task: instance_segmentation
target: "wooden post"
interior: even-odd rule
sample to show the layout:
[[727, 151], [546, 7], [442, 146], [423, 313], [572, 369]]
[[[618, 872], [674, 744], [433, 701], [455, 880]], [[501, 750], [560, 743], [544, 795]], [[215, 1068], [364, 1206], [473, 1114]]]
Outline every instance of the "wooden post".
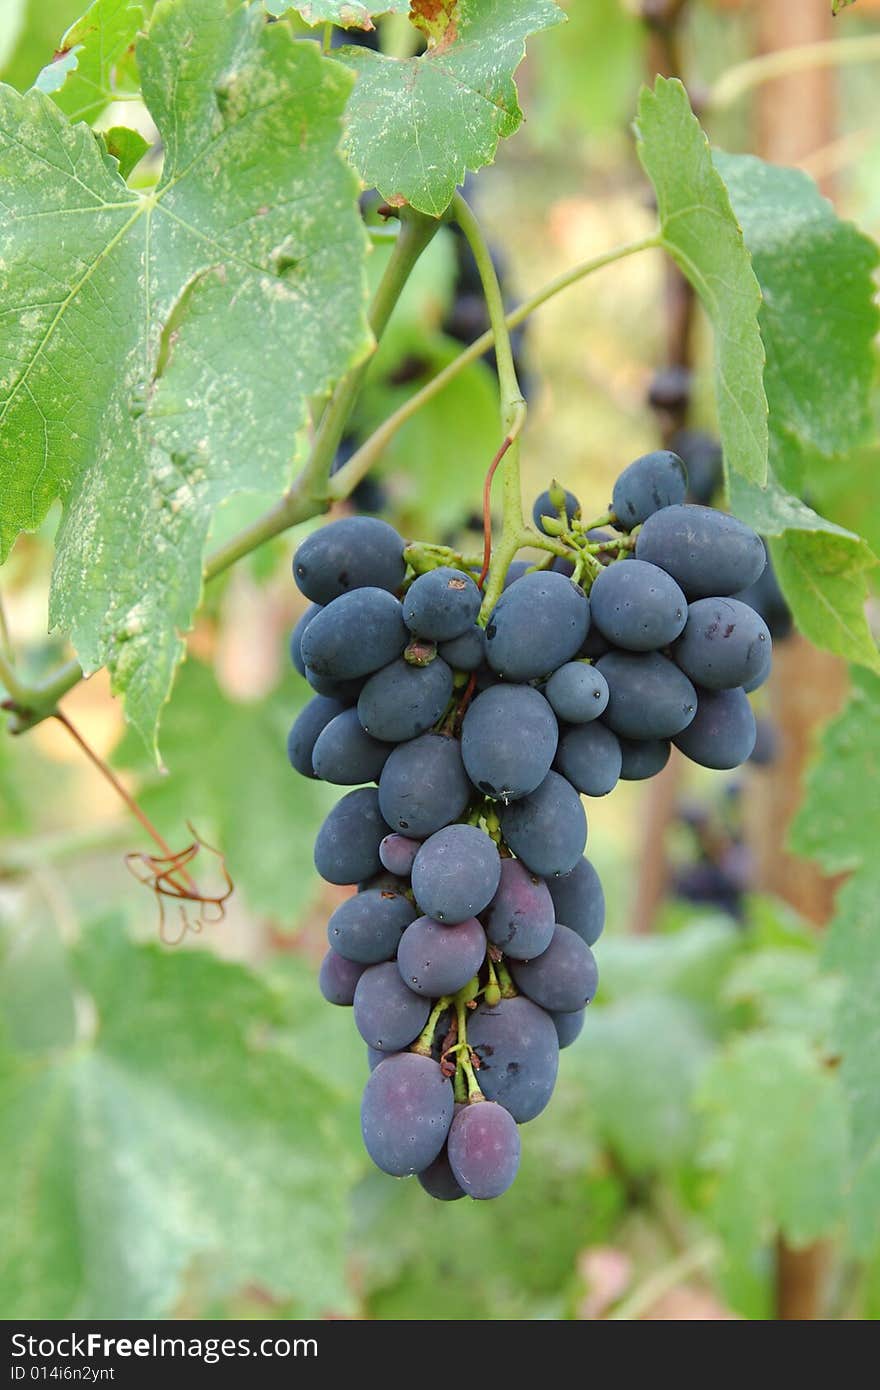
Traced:
[[[774, 668], [766, 691], [771, 715], [779, 731], [780, 753], [776, 761], [748, 777], [745, 823], [756, 861], [756, 887], [784, 899], [819, 927], [831, 916], [834, 886], [815, 864], [794, 858], [786, 848], [787, 830], [802, 795], [805, 767], [813, 750], [816, 733], [838, 710], [845, 694], [847, 679], [844, 662], [812, 647], [806, 640], [795, 634], [774, 648]], [[755, 106], [756, 152], [773, 163], [792, 164], [831, 142], [836, 134], [836, 77], [832, 69], [819, 67], [769, 81], [758, 89]], [[801, 1250], [791, 1249], [781, 1237], [776, 1248], [776, 1320], [812, 1320], [821, 1318], [824, 1278], [830, 1247], [820, 1242]], [[761, 0], [754, 8], [760, 52], [770, 52], [830, 38], [833, 24], [829, 0]]]

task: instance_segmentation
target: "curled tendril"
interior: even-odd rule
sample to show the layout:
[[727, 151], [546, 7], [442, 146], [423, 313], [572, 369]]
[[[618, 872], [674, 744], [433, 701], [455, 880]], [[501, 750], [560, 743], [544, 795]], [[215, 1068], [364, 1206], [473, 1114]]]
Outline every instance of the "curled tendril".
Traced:
[[[235, 889], [222, 852], [209, 844], [199, 835], [191, 823], [187, 822], [193, 841], [175, 854], [157, 855], [136, 851], [125, 855], [126, 867], [137, 880], [152, 890], [156, 899], [159, 917], [159, 939], [167, 946], [179, 946], [189, 932], [197, 934], [205, 927], [219, 924], [225, 917], [225, 905]], [[224, 885], [221, 892], [209, 893], [201, 890], [190, 875], [189, 867], [203, 850], [218, 858]], [[177, 903], [177, 912], [169, 915], [179, 916], [180, 928], [175, 936], [169, 936], [167, 899]]]

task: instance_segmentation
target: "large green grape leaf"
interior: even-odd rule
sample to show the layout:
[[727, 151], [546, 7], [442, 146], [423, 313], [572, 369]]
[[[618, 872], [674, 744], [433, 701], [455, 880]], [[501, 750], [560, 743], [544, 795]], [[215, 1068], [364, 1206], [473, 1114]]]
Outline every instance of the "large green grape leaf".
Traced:
[[54, 498], [63, 498], [50, 612], [54, 624], [70, 631], [85, 670], [109, 664], [116, 691], [125, 692], [127, 716], [150, 745], [198, 598], [204, 541], [217, 503], [236, 490], [280, 490], [289, 480], [295, 437], [305, 422], [308, 398], [322, 392], [368, 349], [363, 268], [366, 241], [356, 204], [356, 184], [336, 151], [350, 76], [310, 44], [295, 43], [283, 25], [266, 25], [260, 9], [219, 6], [212, 0], [162, 0], [138, 52], [144, 96], [162, 135], [166, 163], [159, 187], [141, 195], [128, 189], [85, 125], [71, 126], [45, 95], [0, 89], [0, 170], [18, 215], [4, 223], [0, 250], [7, 267], [0, 307], [7, 343], [0, 383], [0, 548], [5, 554], [19, 530], [36, 527]]
[[677, 79], [657, 78], [654, 89], [642, 89], [636, 125], [639, 157], [656, 193], [663, 245], [698, 294], [714, 329], [716, 394], [720, 431], [726, 460], [734, 471], [760, 485], [766, 479], [768, 447], [767, 401], [763, 383], [764, 352], [757, 320], [762, 295], [723, 181], [714, 167], [708, 141], [690, 107], [685, 89]]
[[[206, 952], [174, 951], [128, 944], [118, 919], [89, 932], [73, 957], [80, 1035], [71, 1046], [18, 1054], [5, 1047], [0, 1057], [0, 1125], [5, 1163], [4, 1200], [0, 1208], [0, 1300], [12, 1318], [158, 1318], [173, 1313], [186, 1272], [200, 1263], [218, 1293], [254, 1283], [274, 1294], [292, 1297], [303, 1317], [347, 1310], [343, 1271], [346, 1188], [358, 1169], [355, 1100], [308, 1050], [278, 1031], [290, 1029], [294, 1001], [239, 966], [222, 963]], [[303, 989], [295, 998], [297, 1016], [326, 1006]]]
[[880, 782], [880, 677], [864, 672], [855, 672], [851, 697], [841, 714], [823, 731], [818, 755], [807, 773], [805, 796], [790, 831], [791, 847], [796, 854], [816, 860], [829, 873], [846, 872], [875, 862], [880, 841], [880, 799], [876, 793]]
[[117, 751], [116, 761], [138, 775], [140, 803], [174, 844], [187, 842], [186, 822], [190, 821], [207, 842], [223, 850], [232, 879], [253, 909], [274, 915], [284, 927], [293, 927], [319, 884], [311, 855], [315, 833], [336, 798], [332, 787], [302, 778], [289, 767], [285, 752], [286, 731], [312, 691], [293, 674], [265, 701], [245, 704], [223, 695], [210, 669], [191, 659], [182, 668], [163, 722], [163, 757], [170, 775], [160, 776], [145, 758], [142, 742], [129, 732]]
[[343, 28], [357, 28], [368, 30], [374, 28], [373, 18], [387, 13], [404, 14], [409, 10], [409, 0], [381, 0], [377, 3], [362, 3], [358, 0], [262, 0], [269, 14], [279, 16], [293, 10], [309, 25], [331, 22]]
[[874, 243], [849, 222], [842, 221], [806, 173], [772, 165], [752, 156], [715, 153], [715, 159], [743, 233], [763, 296], [759, 318], [766, 354], [764, 382], [769, 404], [773, 448], [783, 457], [789, 435], [802, 447], [830, 454], [861, 443], [871, 425], [869, 393], [875, 374], [873, 341], [880, 323], [872, 276], [880, 257]]
[[880, 876], [875, 858], [855, 875], [839, 892], [834, 919], [830, 925], [825, 955], [826, 963], [839, 971], [844, 984], [834, 1019], [833, 1037], [842, 1055], [840, 1077], [850, 1103], [853, 1169], [850, 1180], [851, 1227], [856, 1245], [865, 1253], [875, 1248], [880, 1234], [880, 1011], [876, 1005], [880, 994]]
[[827, 963], [839, 971], [844, 985], [834, 1017], [833, 1038], [842, 1055], [841, 1078], [850, 1102], [854, 1170], [851, 1179], [851, 1217], [855, 1239], [863, 1249], [875, 1242], [880, 1224], [880, 1028], [877, 1001], [880, 984], [880, 878], [877, 867], [877, 847], [880, 841], [880, 677], [863, 672], [855, 672], [851, 696], [844, 710], [824, 731], [817, 756], [807, 775], [806, 794], [790, 833], [794, 852], [816, 859], [829, 873], [853, 871], [853, 876], [839, 893], [825, 953]]
[[711, 1210], [731, 1257], [744, 1259], [781, 1232], [794, 1247], [806, 1244], [831, 1231], [843, 1213], [847, 1162], [846, 1104], [839, 1080], [810, 1045], [800, 1036], [767, 1033], [740, 1037], [710, 1065], [697, 1095], [705, 1126], [701, 1160], [714, 1176], [711, 1191]]
[[566, 1053], [568, 1074], [581, 1082], [597, 1131], [631, 1172], [665, 1170], [688, 1161], [694, 1148], [695, 1130], [692, 1108], [693, 1095], [701, 1072], [713, 1054], [715, 1043], [697, 1008], [686, 1000], [663, 994], [648, 994], [590, 1011], [582, 1036]]
[[877, 562], [863, 539], [820, 516], [785, 488], [801, 491], [817, 473], [833, 475], [838, 467], [833, 455], [858, 446], [871, 428], [870, 393], [875, 370], [872, 342], [878, 325], [872, 274], [878, 260], [877, 247], [851, 224], [842, 221], [806, 175], [749, 157], [716, 153], [715, 160], [743, 229], [763, 296], [759, 322], [767, 356], [764, 381], [770, 408], [770, 476], [763, 490], [731, 475], [730, 490], [732, 510], [773, 540], [772, 553], [778, 576], [800, 629], [817, 645], [880, 670], [880, 659], [865, 618], [866, 572]]
[[92, 123], [114, 99], [138, 92], [139, 86], [135, 56], [135, 39], [144, 17], [143, 7], [126, 0], [95, 0], [86, 12], [64, 35], [54, 59], [42, 69], [36, 80], [35, 87], [51, 96], [70, 119]]
[[868, 573], [878, 562], [865, 540], [854, 532], [824, 518], [786, 489], [771, 475], [763, 489], [730, 474], [729, 487], [731, 510], [769, 539], [774, 566], [801, 631], [817, 645], [873, 669], [880, 669], [880, 657], [864, 611]]
[[564, 19], [564, 14], [552, 0], [411, 0], [411, 20], [428, 38], [428, 49], [418, 57], [397, 60], [365, 49], [344, 48], [335, 55], [359, 75], [348, 106], [348, 147], [351, 159], [367, 186], [374, 187], [393, 205], [407, 203], [435, 217], [444, 211], [467, 170], [475, 171], [493, 160], [499, 139], [513, 134], [523, 120], [513, 76], [525, 53], [526, 37]]

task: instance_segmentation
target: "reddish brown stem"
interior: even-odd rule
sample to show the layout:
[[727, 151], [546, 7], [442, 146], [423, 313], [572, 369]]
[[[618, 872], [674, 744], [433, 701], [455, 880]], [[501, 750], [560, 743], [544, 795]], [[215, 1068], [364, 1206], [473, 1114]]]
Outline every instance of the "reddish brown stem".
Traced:
[[[67, 716], [57, 709], [53, 716], [67, 731], [74, 741], [98, 771], [113, 788], [146, 832], [158, 846], [170, 862], [176, 857], [170, 847], [139, 805], [125, 788], [106, 763], [92, 748]], [[198, 888], [186, 870], [180, 869], [182, 880], [191, 894], [198, 895]]]

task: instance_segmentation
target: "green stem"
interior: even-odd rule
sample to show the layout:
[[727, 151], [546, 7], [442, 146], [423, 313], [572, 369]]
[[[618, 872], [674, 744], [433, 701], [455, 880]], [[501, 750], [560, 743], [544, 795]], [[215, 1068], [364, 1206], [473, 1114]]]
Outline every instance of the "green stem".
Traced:
[[[318, 427], [308, 462], [285, 495], [267, 513], [214, 551], [207, 559], [203, 573], [206, 581], [214, 578], [238, 560], [282, 532], [327, 510], [331, 500], [328, 487], [330, 468], [349, 416], [372, 360], [368, 358], [341, 380], [332, 394]], [[409, 209], [402, 209], [400, 231], [367, 317], [376, 340], [380, 339], [415, 263], [438, 229], [440, 222]], [[80, 663], [73, 661], [60, 668], [45, 682], [28, 686], [0, 665], [0, 677], [16, 705], [21, 706], [21, 714], [11, 731], [20, 734], [51, 716], [58, 701], [84, 677]], [[12, 675], [12, 684], [7, 682], [6, 675]]]
[[499, 961], [497, 967], [498, 981], [500, 985], [501, 989], [502, 998], [506, 998], [515, 997], [518, 992], [508, 969], [503, 961]]
[[411, 1051], [430, 1057], [432, 1053], [433, 1040], [437, 1025], [441, 1016], [453, 1003], [453, 996], [445, 995], [438, 1000], [431, 1012], [425, 1027], [410, 1048]]
[[829, 40], [795, 46], [758, 56], [733, 66], [723, 73], [710, 90], [706, 104], [710, 110], [718, 110], [729, 106], [750, 89], [767, 81], [812, 68], [880, 60], [880, 35], [875, 33], [860, 36]]
[[0, 650], [0, 685], [6, 692], [15, 705], [26, 706], [30, 697], [29, 688], [21, 682], [11, 661], [4, 650]]
[[525, 420], [526, 405], [517, 378], [509, 330], [507, 326], [501, 288], [488, 245], [473, 211], [461, 195], [456, 193], [452, 205], [452, 214], [466, 238], [474, 257], [480, 277], [491, 327], [494, 337], [501, 403], [502, 428], [505, 435], [514, 438], [522, 428]]
[[[494, 343], [494, 330], [488, 330], [389, 417], [327, 484], [324, 497], [313, 498], [299, 477], [286, 495], [257, 521], [212, 553], [205, 564], [205, 579], [211, 580], [258, 546], [296, 525], [325, 511], [328, 503], [348, 497], [401, 427]], [[623, 245], [571, 268], [545, 285], [504, 318], [508, 329], [516, 327], [546, 302], [595, 271], [640, 252], [662, 245], [659, 234]], [[20, 734], [51, 715], [57, 702], [84, 678], [82, 667], [75, 659], [63, 664], [45, 681], [27, 685], [19, 680], [20, 693], [12, 697], [23, 710], [12, 730]], [[533, 545], [562, 554], [551, 539], [526, 533], [520, 545]], [[402, 231], [395, 240], [402, 240]]]
[[[332, 497], [339, 499], [347, 497], [370, 470], [401, 427], [471, 364], [479, 360], [495, 341], [494, 329], [490, 328], [386, 419], [332, 478], [329, 489]], [[504, 318], [508, 330], [517, 326], [544, 304], [566, 289], [598, 270], [644, 250], [661, 246], [661, 239], [659, 233], [650, 237], [620, 246], [599, 256], [580, 263], [549, 282]]]
[[322, 40], [322, 52], [327, 54], [331, 51], [332, 43], [332, 36], [333, 26], [332, 22], [328, 22], [323, 25]]
[[[204, 572], [206, 581], [213, 578], [248, 553], [276, 535], [326, 510], [331, 498], [329, 486], [330, 470], [349, 417], [370, 366], [369, 358], [349, 372], [335, 388], [321, 419], [307, 464], [284, 497], [259, 519], [208, 557]], [[416, 262], [439, 228], [439, 221], [405, 208], [401, 213], [401, 228], [368, 315], [371, 330], [377, 340], [381, 337]]]
[[493, 550], [479, 621], [485, 624], [501, 591], [506, 573], [519, 545], [523, 524], [519, 462], [519, 436], [526, 419], [526, 405], [518, 382], [500, 286], [489, 249], [476, 218], [464, 198], [456, 193], [452, 206], [453, 215], [468, 241], [479, 271], [491, 327], [494, 337], [499, 384], [502, 428], [506, 450], [502, 459], [502, 535]]

